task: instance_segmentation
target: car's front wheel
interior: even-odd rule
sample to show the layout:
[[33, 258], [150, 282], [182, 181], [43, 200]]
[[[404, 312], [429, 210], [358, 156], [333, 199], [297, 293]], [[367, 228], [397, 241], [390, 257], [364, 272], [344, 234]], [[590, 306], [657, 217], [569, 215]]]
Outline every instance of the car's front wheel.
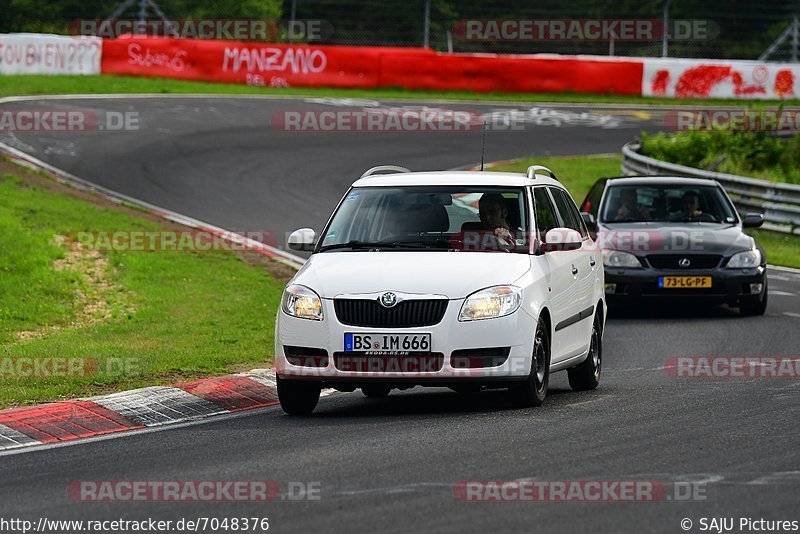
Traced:
[[316, 383], [297, 380], [284, 379], [277, 377], [277, 388], [280, 405], [286, 414], [293, 415], [306, 415], [311, 413], [317, 405], [320, 397], [321, 387]]
[[583, 391], [596, 389], [599, 385], [602, 362], [602, 346], [601, 323], [599, 316], [596, 316], [594, 321], [591, 335], [590, 348], [586, 359], [580, 364], [567, 370], [569, 383], [571, 388], [576, 391]]
[[529, 407], [540, 406], [546, 397], [549, 380], [550, 351], [549, 330], [546, 323], [540, 319], [535, 333], [530, 376], [523, 382], [512, 386], [509, 391], [513, 404], [519, 407]]

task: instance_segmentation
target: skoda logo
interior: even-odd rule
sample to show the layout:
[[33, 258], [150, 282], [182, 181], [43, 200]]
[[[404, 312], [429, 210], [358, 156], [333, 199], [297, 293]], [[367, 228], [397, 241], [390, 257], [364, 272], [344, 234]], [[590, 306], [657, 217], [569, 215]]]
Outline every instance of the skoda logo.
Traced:
[[385, 292], [379, 299], [380, 303], [383, 307], [388, 308], [394, 307], [397, 303], [397, 298], [395, 294], [391, 292]]
[[682, 268], [687, 268], [691, 265], [691, 261], [687, 258], [683, 258], [679, 260], [678, 265]]

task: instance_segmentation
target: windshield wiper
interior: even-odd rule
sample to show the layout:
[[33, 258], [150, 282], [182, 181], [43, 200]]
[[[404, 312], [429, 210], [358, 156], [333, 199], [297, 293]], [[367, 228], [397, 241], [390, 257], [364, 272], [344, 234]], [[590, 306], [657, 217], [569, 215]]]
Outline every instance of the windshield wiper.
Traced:
[[338, 249], [343, 249], [347, 248], [357, 250], [363, 249], [386, 248], [417, 248], [412, 245], [407, 245], [403, 243], [395, 242], [367, 242], [355, 240], [352, 240], [347, 242], [328, 245], [320, 247], [320, 252]]
[[396, 241], [391, 243], [394, 245], [411, 248], [418, 248], [420, 247], [425, 248], [452, 249], [451, 243], [445, 239], [433, 240], [435, 241], [423, 240], [418, 240]]

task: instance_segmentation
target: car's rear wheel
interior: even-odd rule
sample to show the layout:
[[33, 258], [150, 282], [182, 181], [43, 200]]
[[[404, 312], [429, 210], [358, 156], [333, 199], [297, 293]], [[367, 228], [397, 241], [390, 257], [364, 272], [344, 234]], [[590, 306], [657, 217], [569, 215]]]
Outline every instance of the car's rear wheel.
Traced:
[[546, 322], [540, 319], [535, 332], [530, 376], [522, 383], [512, 386], [509, 391], [513, 405], [520, 407], [529, 407], [540, 406], [546, 397], [549, 380], [550, 348], [549, 331]]
[[383, 398], [387, 397], [390, 393], [392, 388], [388, 386], [380, 385], [370, 385], [368, 386], [363, 386], [361, 389], [363, 394], [368, 398]]
[[568, 379], [571, 388], [576, 391], [583, 391], [596, 389], [599, 385], [602, 363], [602, 347], [601, 324], [599, 316], [595, 316], [591, 335], [590, 348], [586, 359], [580, 364], [572, 368], [568, 369]]
[[757, 300], [747, 301], [741, 302], [739, 306], [740, 313], [745, 316], [757, 316], [765, 314], [768, 302], [768, 295], [767, 280], [765, 276], [762, 293]]
[[321, 387], [317, 384], [305, 381], [284, 379], [277, 377], [277, 388], [280, 404], [284, 412], [290, 415], [306, 415], [311, 413], [317, 405], [320, 397]]

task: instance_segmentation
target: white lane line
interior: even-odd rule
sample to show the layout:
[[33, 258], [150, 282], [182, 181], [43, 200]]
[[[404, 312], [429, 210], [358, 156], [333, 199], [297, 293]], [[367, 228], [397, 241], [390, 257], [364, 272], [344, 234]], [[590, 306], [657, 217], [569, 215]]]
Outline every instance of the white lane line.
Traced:
[[638, 368], [616, 369], [603, 369], [603, 371], [607, 373], [626, 372], [643, 372], [662, 371], [668, 368], [678, 367], [676, 366], [670, 366], [666, 367], [662, 365], [661, 367], [651, 368], [644, 368], [642, 367]]
[[794, 293], [788, 292], [785, 291], [775, 290], [770, 289], [769, 292], [770, 296], [798, 296]]
[[749, 485], [765, 485], [787, 483], [800, 483], [800, 471], [786, 471], [784, 472], [777, 472], [757, 478], [746, 483]]
[[769, 270], [776, 270], [796, 275], [800, 275], [800, 269], [792, 268], [793, 267], [778, 266], [770, 265], [768, 266]]
[[800, 313], [790, 312], [783, 312], [783, 316], [784, 315], [796, 318], [800, 318]]
[[[92, 94], [38, 95], [33, 96], [25, 95], [0, 98], [0, 104], [8, 102], [24, 102], [40, 100], [88, 100], [155, 99], [210, 99], [233, 100], [304, 100], [315, 97], [309, 95], [275, 94], [240, 94], [210, 93], [204, 94], [182, 93], [127, 93], [101, 94]], [[698, 104], [693, 106], [669, 103], [661, 104], [648, 104], [557, 102], [540, 102], [505, 100], [485, 100], [433, 99], [422, 97], [417, 98], [409, 97], [381, 97], [380, 101], [389, 102], [397, 102], [451, 104], [456, 105], [463, 104], [485, 106], [510, 106], [535, 105], [541, 107], [563, 108], [623, 110], [659, 110], [663, 111], [684, 109], [695, 112], [698, 108]], [[704, 108], [716, 110], [721, 108], [738, 109], [736, 105], [722, 105], [706, 106], [700, 105], [699, 108]]]

